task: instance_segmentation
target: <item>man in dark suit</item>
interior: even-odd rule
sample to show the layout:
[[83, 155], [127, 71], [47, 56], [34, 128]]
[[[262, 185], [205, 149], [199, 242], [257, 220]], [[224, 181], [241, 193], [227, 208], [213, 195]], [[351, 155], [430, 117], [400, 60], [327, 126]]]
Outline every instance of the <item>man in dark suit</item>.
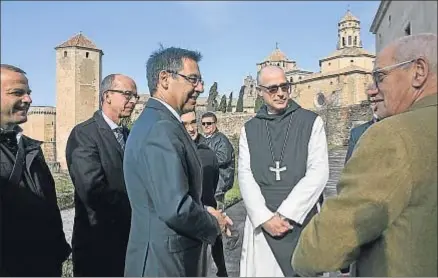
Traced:
[[62, 273], [62, 265], [72, 251], [65, 238], [60, 212], [58, 207], [54, 181], [43, 155], [41, 147], [42, 142], [30, 138], [22, 134], [22, 130], [18, 125], [27, 121], [27, 112], [31, 103], [29, 84], [24, 71], [14, 66], [1, 64], [0, 129], [0, 276], [16, 276], [27, 277], [31, 276], [60, 277]]
[[72, 240], [73, 254], [73, 270], [75, 276], [123, 276], [126, 250], [129, 234], [131, 215], [131, 210], [124, 182], [123, 167], [123, 154], [128, 131], [126, 127], [121, 126], [121, 120], [130, 116], [138, 99], [136, 83], [130, 78], [119, 74], [112, 74], [104, 78], [101, 85], [101, 97], [102, 109], [98, 111], [88, 120], [77, 125], [72, 131], [67, 142], [66, 157], [68, 167], [75, 189], [75, 216]]
[[204, 207], [201, 202], [202, 186], [202, 174], [201, 163], [194, 144], [181, 122], [180, 115], [194, 110], [197, 98], [204, 88], [198, 65], [201, 55], [196, 52], [173, 47], [153, 52], [147, 63], [147, 72], [148, 84], [151, 97], [133, 127], [126, 146], [124, 165], [126, 186], [132, 209], [131, 229], [126, 257], [125, 276], [205, 276], [206, 268], [203, 258], [205, 258], [205, 243], [213, 244], [218, 236], [232, 223], [230, 219], [212, 207]]
[[373, 118], [369, 121], [352, 129], [350, 133], [349, 143], [345, 160], [345, 163], [347, 163], [351, 156], [359, 139], [366, 130], [373, 124], [387, 117], [387, 112], [383, 102], [383, 98], [373, 83], [368, 86], [366, 92], [370, 100], [371, 108], [373, 112]]
[[[203, 175], [203, 179], [202, 204], [216, 208], [217, 208], [217, 202], [215, 198], [215, 195], [219, 180], [219, 163], [215, 152], [209, 148], [206, 144], [202, 142], [203, 136], [198, 131], [196, 113], [193, 111], [181, 115], [181, 119], [188, 133], [197, 146], [199, 156], [201, 160]], [[222, 237], [218, 236], [215, 243], [211, 247], [212, 256], [218, 270], [216, 275], [219, 277], [228, 277], [224, 255]]]

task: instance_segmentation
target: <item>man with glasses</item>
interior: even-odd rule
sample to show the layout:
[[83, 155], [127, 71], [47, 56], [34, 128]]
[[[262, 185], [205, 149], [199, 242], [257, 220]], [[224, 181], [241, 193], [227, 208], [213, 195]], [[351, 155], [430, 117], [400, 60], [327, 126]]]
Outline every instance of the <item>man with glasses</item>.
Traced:
[[66, 153], [67, 166], [75, 188], [75, 216], [72, 239], [73, 255], [73, 268], [74, 276], [123, 276], [125, 257], [130, 228], [131, 210], [125, 186], [123, 171], [123, 160], [125, 144], [129, 130], [121, 124], [122, 119], [129, 118], [138, 99], [136, 83], [129, 77], [119, 74], [111, 74], [103, 79], [100, 87], [101, 109], [95, 113], [90, 119], [77, 125], [72, 131], [67, 142]]
[[314, 276], [318, 273], [340, 269], [356, 261], [354, 275], [366, 277], [437, 277], [437, 271], [437, 130], [437, 34], [419, 34], [400, 38], [389, 44], [377, 55], [373, 74], [378, 91], [382, 98], [388, 117], [383, 121], [373, 124], [361, 138], [351, 158], [344, 168], [338, 187], [338, 196], [328, 199], [319, 214], [313, 218], [301, 236], [291, 264], [301, 276]]
[[265, 103], [253, 118], [242, 127], [239, 145], [238, 175], [240, 190], [248, 215], [245, 222], [244, 235], [240, 265], [240, 277], [294, 277], [296, 273], [290, 263], [295, 246], [302, 230], [308, 222], [317, 212], [317, 204], [328, 179], [329, 173], [327, 144], [323, 121], [317, 114], [302, 108], [294, 101], [290, 99], [290, 85], [287, 81], [284, 70], [276, 66], [269, 66], [261, 69], [257, 76], [258, 90]]
[[65, 238], [61, 216], [58, 206], [54, 180], [44, 158], [41, 146], [42, 142], [35, 140], [24, 135], [19, 125], [27, 121], [27, 113], [32, 101], [30, 96], [31, 92], [26, 74], [23, 70], [15, 66], [5, 64], [1, 64], [0, 127], [0, 277], [60, 277], [62, 273], [62, 265], [72, 251]]
[[194, 110], [197, 98], [204, 90], [203, 84], [198, 64], [201, 58], [200, 53], [184, 49], [171, 47], [154, 52], [147, 61], [147, 78], [151, 97], [133, 127], [126, 146], [124, 165], [126, 186], [132, 209], [132, 224], [126, 256], [125, 276], [131, 277], [148, 276], [187, 277], [206, 276], [207, 266], [205, 262], [206, 246], [214, 243], [219, 235], [232, 223], [230, 219], [212, 207], [204, 207], [201, 201], [202, 187], [202, 168], [196, 146], [186, 131], [181, 120], [181, 115]]

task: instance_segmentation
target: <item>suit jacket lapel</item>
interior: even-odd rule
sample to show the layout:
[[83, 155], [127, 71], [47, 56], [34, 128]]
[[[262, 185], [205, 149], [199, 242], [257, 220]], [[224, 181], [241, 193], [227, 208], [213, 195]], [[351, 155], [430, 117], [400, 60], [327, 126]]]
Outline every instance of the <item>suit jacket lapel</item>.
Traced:
[[113, 132], [103, 117], [100, 110], [96, 111], [93, 117], [95, 120], [98, 126], [98, 130], [101, 134], [103, 138], [108, 138], [109, 141], [113, 147], [117, 150], [120, 155], [122, 160], [123, 160], [123, 151], [115, 136]]
[[190, 137], [182, 123], [182, 122], [177, 119], [168, 108], [158, 101], [152, 98], [147, 101], [145, 109], [147, 107], [149, 107], [155, 109], [161, 110], [167, 117], [173, 121], [176, 121], [178, 126], [186, 138], [192, 150], [195, 154], [196, 160], [200, 167], [201, 163], [199, 158], [197, 154], [197, 150], [196, 146], [193, 141]]

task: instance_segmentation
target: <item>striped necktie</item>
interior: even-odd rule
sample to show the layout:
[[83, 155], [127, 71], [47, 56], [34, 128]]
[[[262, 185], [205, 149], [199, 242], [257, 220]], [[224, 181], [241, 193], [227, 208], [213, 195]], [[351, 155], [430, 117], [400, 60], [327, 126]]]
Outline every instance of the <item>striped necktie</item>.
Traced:
[[125, 141], [123, 129], [122, 127], [118, 127], [114, 129], [113, 130], [117, 140], [120, 145], [122, 149], [123, 152], [125, 148]]

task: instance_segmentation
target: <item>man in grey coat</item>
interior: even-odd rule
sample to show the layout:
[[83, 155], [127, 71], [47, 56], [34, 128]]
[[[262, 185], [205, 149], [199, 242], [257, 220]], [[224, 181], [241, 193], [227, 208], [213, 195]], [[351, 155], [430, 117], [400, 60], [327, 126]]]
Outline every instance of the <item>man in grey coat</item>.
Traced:
[[228, 217], [211, 207], [204, 207], [201, 202], [202, 188], [202, 176], [201, 163], [194, 143], [186, 131], [179, 115], [194, 110], [197, 98], [203, 91], [203, 84], [198, 65], [201, 55], [196, 52], [173, 47], [159, 50], [151, 55], [147, 63], [147, 72], [148, 84], [151, 95], [142, 113], [135, 123], [126, 144], [124, 160], [124, 173], [127, 190], [132, 209], [131, 228], [126, 257], [125, 276], [180, 276], [206, 276], [206, 244], [213, 244], [218, 236], [233, 224]]

